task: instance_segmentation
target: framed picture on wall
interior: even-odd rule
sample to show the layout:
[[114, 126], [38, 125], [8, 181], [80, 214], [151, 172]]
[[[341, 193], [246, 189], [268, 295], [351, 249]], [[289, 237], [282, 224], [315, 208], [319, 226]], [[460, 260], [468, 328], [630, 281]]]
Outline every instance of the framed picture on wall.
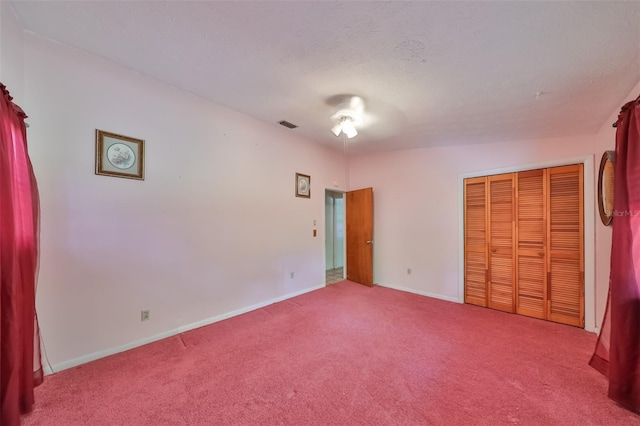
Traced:
[[310, 176], [298, 173], [296, 173], [296, 197], [310, 198]]
[[144, 140], [138, 139], [96, 129], [96, 155], [95, 174], [102, 175], [133, 179], [144, 180]]
[[611, 225], [613, 218], [614, 208], [613, 210], [614, 186], [614, 179], [615, 151], [605, 151], [601, 159], [598, 177], [597, 191], [598, 199], [598, 207], [601, 220], [604, 225], [607, 226]]

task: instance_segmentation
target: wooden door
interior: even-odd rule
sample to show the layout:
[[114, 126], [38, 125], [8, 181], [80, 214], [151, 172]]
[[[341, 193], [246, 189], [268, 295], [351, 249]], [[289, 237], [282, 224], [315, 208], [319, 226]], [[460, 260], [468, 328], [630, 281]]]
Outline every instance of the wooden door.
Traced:
[[497, 175], [488, 177], [489, 192], [488, 202], [489, 208], [489, 260], [488, 307], [508, 312], [514, 312], [514, 251], [515, 232], [514, 219], [514, 174]]
[[549, 180], [549, 189], [547, 197], [547, 215], [548, 219], [547, 234], [548, 247], [547, 274], [547, 319], [553, 321], [576, 326], [584, 327], [584, 267], [583, 194], [583, 164], [552, 168], [548, 170]]
[[546, 253], [546, 203], [547, 187], [546, 183], [547, 173], [545, 169], [518, 172], [516, 182], [516, 239], [517, 243], [516, 252], [516, 289], [516, 313], [542, 319], [546, 319]]
[[372, 188], [359, 189], [361, 190], [351, 191], [346, 193], [346, 247], [347, 253], [346, 257], [347, 279], [368, 286], [373, 286], [373, 192]]
[[487, 282], [488, 268], [487, 245], [487, 177], [482, 177], [465, 179], [464, 184], [464, 266], [465, 270], [464, 281], [465, 290], [464, 297], [466, 303], [487, 307]]

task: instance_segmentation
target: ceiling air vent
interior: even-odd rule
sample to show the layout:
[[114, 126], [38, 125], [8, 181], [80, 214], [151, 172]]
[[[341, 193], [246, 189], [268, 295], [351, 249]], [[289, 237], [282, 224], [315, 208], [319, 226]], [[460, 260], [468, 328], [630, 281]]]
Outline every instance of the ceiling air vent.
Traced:
[[298, 126], [285, 120], [281, 121], [280, 120], [279, 124], [290, 129], [293, 129], [298, 127]]

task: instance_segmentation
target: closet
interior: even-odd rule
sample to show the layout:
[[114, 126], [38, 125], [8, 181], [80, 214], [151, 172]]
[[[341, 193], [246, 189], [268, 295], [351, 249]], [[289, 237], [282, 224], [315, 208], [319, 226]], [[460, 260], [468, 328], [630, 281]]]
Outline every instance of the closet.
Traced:
[[466, 303], [576, 326], [584, 328], [583, 164], [464, 179], [464, 282]]

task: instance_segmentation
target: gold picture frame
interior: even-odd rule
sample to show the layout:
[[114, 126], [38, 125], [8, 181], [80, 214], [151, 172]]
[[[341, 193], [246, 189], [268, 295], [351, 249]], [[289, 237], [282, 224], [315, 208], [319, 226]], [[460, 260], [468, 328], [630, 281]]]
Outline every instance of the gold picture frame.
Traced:
[[131, 179], [144, 180], [144, 140], [96, 129], [96, 155], [95, 174], [109, 176], [126, 178]]
[[613, 205], [614, 199], [614, 182], [615, 174], [614, 170], [615, 160], [615, 151], [605, 151], [601, 159], [598, 177], [597, 189], [598, 201], [598, 208], [601, 220], [606, 227], [612, 224], [614, 209]]
[[311, 176], [299, 173], [296, 173], [296, 180], [295, 193], [296, 197], [306, 198], [310, 198], [310, 177]]

